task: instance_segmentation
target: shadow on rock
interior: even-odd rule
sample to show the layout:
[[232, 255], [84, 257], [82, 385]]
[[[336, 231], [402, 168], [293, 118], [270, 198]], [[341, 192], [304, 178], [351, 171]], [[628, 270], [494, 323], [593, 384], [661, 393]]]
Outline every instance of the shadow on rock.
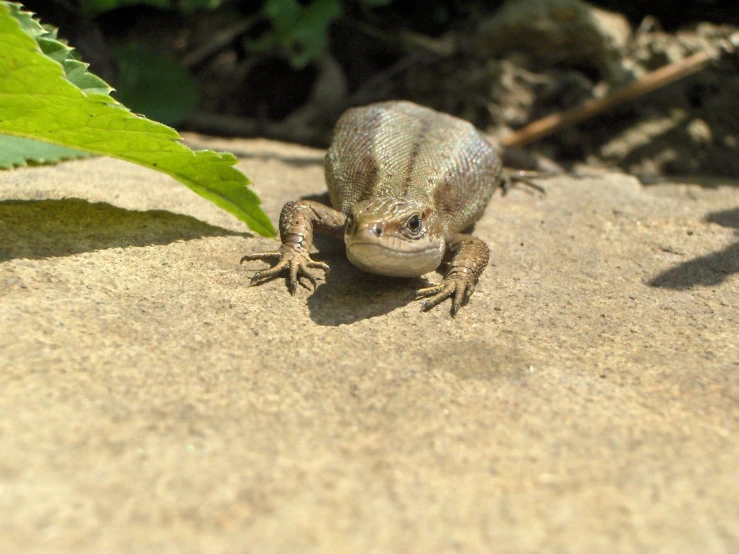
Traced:
[[[725, 249], [692, 259], [662, 273], [649, 282], [650, 286], [662, 288], [681, 289], [688, 289], [696, 285], [706, 286], [717, 285], [721, 283], [731, 275], [739, 272], [739, 241]], [[707, 215], [706, 220], [730, 228], [739, 229], [739, 208], [716, 212]]]
[[166, 244], [180, 240], [190, 240], [208, 236], [251, 236], [247, 233], [239, 233], [207, 224], [192, 217], [159, 210], [140, 212], [123, 209], [106, 203], [92, 203], [79, 199], [29, 201], [25, 200], [14, 200], [0, 201], [0, 261], [22, 258], [38, 259], [65, 256], [109, 248]]
[[526, 361], [518, 347], [511, 344], [516, 342], [515, 337], [506, 337], [505, 340], [496, 339], [460, 338], [454, 342], [453, 348], [446, 342], [432, 342], [419, 349], [416, 358], [423, 361], [424, 371], [434, 370], [447, 371], [462, 380], [493, 381], [501, 379], [512, 381], [526, 381], [533, 370], [533, 363]]
[[305, 167], [317, 165], [323, 165], [324, 161], [324, 156], [289, 156], [272, 153], [249, 152], [236, 150], [228, 151], [238, 158], [243, 159], [276, 160], [295, 167]]
[[730, 228], [739, 229], [739, 208], [729, 210], [725, 210], [711, 213], [706, 217], [706, 221], [719, 224], [719, 225]]
[[322, 260], [331, 265], [331, 271], [325, 283], [320, 284], [307, 300], [311, 319], [317, 324], [325, 326], [335, 326], [352, 323], [386, 314], [411, 302], [410, 294], [425, 283], [422, 279], [401, 279], [374, 275], [362, 272], [356, 268], [342, 256], [329, 256]]

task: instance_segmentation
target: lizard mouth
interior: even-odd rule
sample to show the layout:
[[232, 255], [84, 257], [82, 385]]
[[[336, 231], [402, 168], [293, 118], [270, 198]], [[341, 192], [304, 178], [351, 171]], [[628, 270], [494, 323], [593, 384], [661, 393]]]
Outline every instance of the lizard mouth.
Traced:
[[383, 237], [384, 240], [369, 241], [365, 240], [346, 240], [347, 256], [351, 263], [360, 269], [371, 273], [389, 276], [404, 277], [417, 277], [433, 271], [440, 265], [444, 249], [444, 241], [424, 240], [411, 242], [392, 237]]

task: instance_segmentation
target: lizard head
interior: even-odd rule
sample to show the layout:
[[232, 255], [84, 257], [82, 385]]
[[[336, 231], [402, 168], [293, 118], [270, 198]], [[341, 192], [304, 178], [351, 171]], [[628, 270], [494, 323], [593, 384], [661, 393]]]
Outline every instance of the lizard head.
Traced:
[[346, 221], [344, 238], [347, 250], [347, 257], [354, 265], [365, 271], [377, 274], [402, 277], [413, 277], [420, 276], [436, 269], [441, 263], [445, 247], [441, 219], [431, 207], [420, 202], [389, 200], [369, 200], [356, 203]]

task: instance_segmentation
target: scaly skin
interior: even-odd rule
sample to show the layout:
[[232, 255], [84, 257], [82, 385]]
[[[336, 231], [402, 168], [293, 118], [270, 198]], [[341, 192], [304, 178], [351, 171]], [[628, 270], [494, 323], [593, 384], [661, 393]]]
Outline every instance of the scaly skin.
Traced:
[[330, 268], [326, 263], [312, 261], [309, 254], [312, 245], [314, 228], [318, 233], [340, 236], [343, 231], [346, 219], [343, 214], [320, 203], [309, 201], [287, 202], [281, 213], [279, 226], [282, 245], [277, 251], [249, 254], [242, 257], [241, 262], [277, 258], [279, 262], [268, 270], [256, 272], [251, 279], [250, 286], [271, 279], [287, 269], [289, 273], [289, 290], [293, 296], [297, 288], [299, 275], [305, 277], [312, 283], [314, 290], [317, 286], [317, 278], [308, 268], [320, 268], [327, 274]]
[[443, 281], [438, 285], [421, 289], [415, 292], [415, 297], [419, 298], [431, 296], [429, 300], [424, 301], [422, 305], [424, 311], [429, 310], [448, 298], [452, 298], [451, 315], [455, 316], [461, 306], [468, 302], [475, 289], [478, 280], [489, 260], [489, 248], [484, 242], [471, 235], [459, 234], [451, 236], [446, 245], [446, 250], [452, 257]]
[[308, 279], [315, 289], [318, 280], [311, 269], [318, 268], [328, 272], [328, 265], [310, 259], [314, 232], [344, 237], [350, 261], [365, 271], [394, 276], [419, 276], [434, 270], [444, 261], [449, 264], [442, 283], [416, 291], [416, 298], [426, 298], [422, 309], [429, 310], [451, 297], [453, 317], [469, 299], [488, 261], [489, 249], [481, 240], [461, 232], [479, 218], [493, 193], [501, 185], [502, 167], [495, 149], [468, 122], [406, 102], [387, 102], [350, 110], [339, 120], [326, 159], [326, 179], [334, 209], [312, 201], [289, 202], [283, 209], [280, 218], [281, 247], [277, 251], [245, 255], [241, 261], [276, 258], [278, 262], [271, 268], [254, 274], [250, 284], [257, 284], [287, 271], [289, 291], [294, 294], [301, 277]]

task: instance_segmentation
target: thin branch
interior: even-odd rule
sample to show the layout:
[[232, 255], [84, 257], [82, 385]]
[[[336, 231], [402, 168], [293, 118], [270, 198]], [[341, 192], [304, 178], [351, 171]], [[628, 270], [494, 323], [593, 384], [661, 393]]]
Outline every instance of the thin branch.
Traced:
[[721, 47], [717, 54], [707, 51], [699, 52], [679, 61], [656, 70], [603, 98], [591, 100], [576, 108], [550, 115], [533, 122], [521, 129], [499, 139], [502, 146], [523, 146], [549, 135], [563, 128], [593, 117], [613, 107], [641, 97], [655, 90], [700, 71], [722, 56], [735, 54], [739, 44], [739, 31], [730, 36]]

